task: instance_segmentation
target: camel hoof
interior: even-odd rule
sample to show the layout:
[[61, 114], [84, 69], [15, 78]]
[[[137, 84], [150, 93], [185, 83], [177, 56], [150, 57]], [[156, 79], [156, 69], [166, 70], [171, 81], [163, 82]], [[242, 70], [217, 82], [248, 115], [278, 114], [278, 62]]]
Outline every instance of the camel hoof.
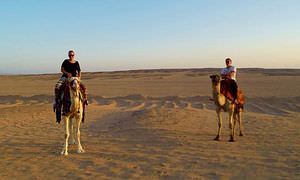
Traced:
[[235, 139], [234, 138], [230, 138], [229, 142], [235, 142]]
[[78, 149], [77, 152], [78, 153], [84, 153], [86, 151], [82, 149]]
[[239, 136], [244, 136], [244, 134], [242, 133], [240, 133]]
[[67, 156], [68, 154], [68, 152], [67, 151], [63, 151], [62, 150], [61, 155]]
[[216, 141], [220, 141], [220, 136], [218, 135], [213, 139]]

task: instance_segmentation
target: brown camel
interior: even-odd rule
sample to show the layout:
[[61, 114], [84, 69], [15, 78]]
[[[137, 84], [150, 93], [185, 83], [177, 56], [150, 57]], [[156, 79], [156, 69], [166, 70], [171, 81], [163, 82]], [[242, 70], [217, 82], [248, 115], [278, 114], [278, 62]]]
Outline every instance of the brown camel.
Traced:
[[240, 90], [238, 90], [239, 94], [238, 98], [238, 102], [240, 102], [240, 104], [235, 104], [228, 98], [221, 94], [221, 80], [219, 75], [211, 75], [212, 88], [213, 100], [216, 106], [216, 111], [218, 118], [218, 131], [217, 135], [214, 140], [215, 140], [219, 141], [221, 133], [222, 123], [221, 111], [224, 110], [224, 112], [228, 112], [229, 116], [229, 127], [231, 131], [230, 138], [229, 142], [234, 142], [235, 140], [235, 129], [236, 121], [238, 121], [239, 122], [240, 136], [243, 136], [242, 125], [242, 116], [244, 100], [244, 96], [242, 94]]

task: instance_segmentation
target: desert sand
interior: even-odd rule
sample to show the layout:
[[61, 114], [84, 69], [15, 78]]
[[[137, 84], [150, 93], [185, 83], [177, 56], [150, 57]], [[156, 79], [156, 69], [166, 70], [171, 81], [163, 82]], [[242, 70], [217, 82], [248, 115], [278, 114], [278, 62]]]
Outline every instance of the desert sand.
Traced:
[[87, 109], [86, 122], [81, 125], [81, 140], [86, 153], [77, 154], [75, 145], [70, 146], [69, 155], [65, 157], [60, 155], [64, 139], [64, 125], [55, 123], [55, 115], [52, 111], [53, 93], [53, 88], [61, 74], [25, 75], [0, 75], [1, 88], [0, 96], [0, 179], [56, 179], [60, 178], [75, 179], [300, 179], [300, 70], [273, 69], [239, 69], [238, 76], [238, 83], [247, 97], [243, 121], [245, 136], [241, 137], [237, 136], [237, 141], [233, 143], [229, 142], [229, 131], [227, 114], [223, 114], [223, 127], [222, 140], [218, 142], [213, 140], [217, 132], [217, 119], [213, 102], [209, 100], [211, 93], [211, 86], [209, 75], [218, 73], [220, 69], [175, 69], [171, 70], [142, 70], [118, 72], [84, 73], [83, 80], [89, 91], [89, 98], [90, 104]]

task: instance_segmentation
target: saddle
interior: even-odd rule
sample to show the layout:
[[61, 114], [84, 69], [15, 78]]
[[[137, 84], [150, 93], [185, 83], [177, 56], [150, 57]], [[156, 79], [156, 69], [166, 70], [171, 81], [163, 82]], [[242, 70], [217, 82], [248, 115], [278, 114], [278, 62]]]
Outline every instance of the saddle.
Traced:
[[[65, 82], [60, 88], [58, 92], [58, 97], [54, 111], [56, 112], [56, 122], [59, 123], [60, 123], [62, 114], [63, 115], [65, 115], [70, 112], [71, 104], [70, 90], [70, 86], [68, 82]], [[85, 118], [85, 109], [88, 104], [87, 105], [86, 96], [86, 89], [81, 83], [80, 86], [80, 99], [82, 102], [83, 103], [82, 122], [84, 122]]]
[[243, 108], [244, 102], [245, 104], [245, 99], [244, 95], [242, 91], [237, 85], [235, 81], [236, 80], [228, 79], [223, 79], [225, 80], [221, 80], [221, 94], [222, 94], [228, 99], [233, 102], [236, 100], [237, 100], [237, 106]]

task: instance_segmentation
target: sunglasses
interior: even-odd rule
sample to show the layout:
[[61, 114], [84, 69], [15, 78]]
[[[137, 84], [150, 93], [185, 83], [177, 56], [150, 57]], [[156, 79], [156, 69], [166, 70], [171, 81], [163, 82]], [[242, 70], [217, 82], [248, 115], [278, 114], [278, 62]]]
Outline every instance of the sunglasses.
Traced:
[[72, 55], [68, 55], [71, 57], [76, 56], [74, 54], [70, 54]]

